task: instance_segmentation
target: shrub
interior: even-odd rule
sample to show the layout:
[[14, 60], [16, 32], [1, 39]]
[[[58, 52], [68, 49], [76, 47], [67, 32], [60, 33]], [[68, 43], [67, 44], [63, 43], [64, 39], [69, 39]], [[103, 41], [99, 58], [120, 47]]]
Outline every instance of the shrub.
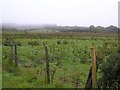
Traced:
[[[10, 45], [10, 41], [11, 40], [7, 39], [2, 42], [4, 46], [10, 46], [11, 44]], [[13, 46], [15, 44], [17, 44], [17, 46], [21, 46], [22, 45], [21, 42], [17, 41], [13, 41], [12, 39], [13, 44], [12, 42]]]
[[10, 46], [10, 40], [8, 39], [6, 39], [1, 43], [5, 46]]
[[38, 46], [40, 44], [36, 41], [31, 41], [27, 43], [29, 44], [27, 45], [31, 45], [33, 47], [34, 46]]
[[60, 44], [62, 43], [59, 41], [57, 41], [58, 46]]
[[110, 87], [115, 88], [113, 87], [119, 86], [120, 88], [120, 56], [117, 54], [113, 54], [115, 55], [111, 55], [105, 60], [107, 61], [103, 62], [101, 66], [100, 67], [100, 68], [102, 72], [102, 76], [100, 80], [100, 82], [104, 85], [101, 87]]
[[63, 44], [67, 44], [69, 43], [65, 40], [63, 40]]

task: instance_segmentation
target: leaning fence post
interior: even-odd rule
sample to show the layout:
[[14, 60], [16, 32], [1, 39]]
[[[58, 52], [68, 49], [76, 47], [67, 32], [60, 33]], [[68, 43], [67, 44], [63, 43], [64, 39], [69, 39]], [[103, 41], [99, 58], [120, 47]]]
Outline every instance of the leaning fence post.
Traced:
[[49, 85], [50, 81], [50, 74], [49, 61], [48, 54], [48, 50], [47, 46], [45, 46], [45, 50], [46, 60], [46, 72], [47, 82]]
[[92, 86], [93, 88], [97, 88], [97, 83], [96, 80], [97, 82], [96, 71], [96, 61], [95, 48], [93, 47], [92, 46], [91, 51], [92, 63]]

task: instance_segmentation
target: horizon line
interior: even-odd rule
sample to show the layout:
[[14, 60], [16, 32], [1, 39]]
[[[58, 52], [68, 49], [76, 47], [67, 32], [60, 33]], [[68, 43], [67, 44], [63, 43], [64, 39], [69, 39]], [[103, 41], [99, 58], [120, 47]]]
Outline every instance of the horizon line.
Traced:
[[78, 25], [80, 24], [76, 25], [69, 25], [71, 24], [67, 25], [63, 25], [50, 23], [22, 23], [24, 24], [20, 23], [8, 22], [2, 22], [4, 23], [0, 23], [0, 25], [6, 24], [10, 24], [23, 25], [50, 25], [63, 26], [75, 26], [84, 27], [88, 27], [92, 26], [92, 25], [96, 27], [98, 26], [105, 27], [114, 26], [118, 27], [118, 25], [108, 24], [110, 25], [94, 25], [95, 24], [87, 25]]

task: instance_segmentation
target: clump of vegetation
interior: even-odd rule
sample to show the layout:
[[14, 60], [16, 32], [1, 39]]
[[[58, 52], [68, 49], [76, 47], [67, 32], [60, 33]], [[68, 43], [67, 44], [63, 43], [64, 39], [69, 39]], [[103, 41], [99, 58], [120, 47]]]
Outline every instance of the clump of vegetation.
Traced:
[[16, 42], [17, 46], [21, 46], [23, 44], [20, 42]]
[[[21, 42], [17, 41], [15, 41], [11, 39], [6, 38], [2, 43], [4, 46], [10, 46], [12, 44], [14, 45], [15, 43], [17, 46], [21, 46], [23, 44]], [[12, 43], [11, 43], [11, 42], [12, 42]]]
[[114, 88], [119, 87], [120, 89], [120, 56], [117, 54], [113, 54], [115, 55], [111, 55], [105, 60], [107, 61], [103, 62], [101, 66], [100, 67], [100, 68], [102, 72], [102, 76], [100, 80], [100, 81], [102, 85], [102, 87], [107, 87]]
[[65, 40], [64, 39], [63, 44], [67, 44], [69, 43]]
[[72, 82], [75, 88], [78, 88], [80, 85], [80, 72], [75, 72], [74, 74], [73, 72], [72, 81]]
[[60, 44], [62, 43], [59, 41], [57, 41], [58, 46]]
[[36, 41], [31, 41], [27, 43], [29, 44], [27, 45], [31, 45], [32, 49], [34, 46], [38, 46], [40, 44]]
[[13, 39], [10, 38], [6, 38], [2, 40], [2, 44], [5, 46], [11, 46], [9, 45], [13, 44]]

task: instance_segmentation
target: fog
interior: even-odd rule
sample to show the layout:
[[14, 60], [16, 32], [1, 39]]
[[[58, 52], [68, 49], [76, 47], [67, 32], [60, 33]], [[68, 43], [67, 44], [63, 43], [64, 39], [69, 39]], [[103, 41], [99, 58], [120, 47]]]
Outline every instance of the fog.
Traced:
[[2, 12], [0, 12], [2, 20], [0, 19], [1, 22], [4, 23], [8, 23], [27, 24], [51, 24], [64, 25], [75, 26], [73, 25], [84, 26], [88, 26], [92, 25], [99, 26], [106, 26], [113, 25], [117, 26], [118, 24], [118, 1], [120, 0], [2, 0], [1, 9]]

